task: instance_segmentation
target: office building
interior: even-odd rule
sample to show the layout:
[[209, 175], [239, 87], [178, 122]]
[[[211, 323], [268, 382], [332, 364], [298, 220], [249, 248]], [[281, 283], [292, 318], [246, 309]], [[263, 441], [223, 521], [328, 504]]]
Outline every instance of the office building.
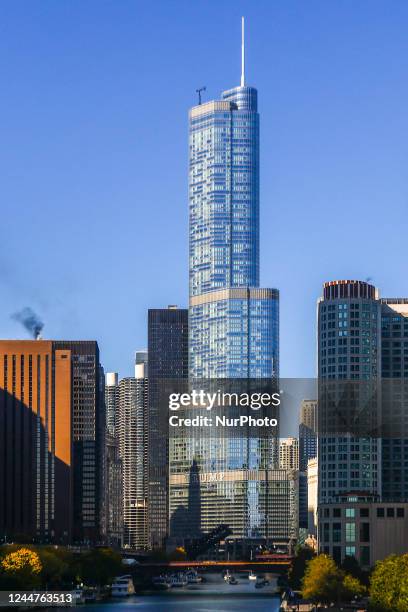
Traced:
[[101, 400], [99, 352], [97, 343], [84, 341], [0, 340], [0, 450], [2, 467], [0, 481], [0, 532], [9, 542], [15, 536], [24, 536], [31, 541], [63, 543], [78, 542], [96, 542], [100, 539], [102, 497], [101, 487], [103, 475], [103, 430], [105, 426], [104, 406]]
[[165, 309], [149, 309], [148, 314], [149, 393], [148, 440], [148, 497], [149, 501], [148, 514], [148, 528], [149, 546], [153, 548], [162, 548], [169, 533], [169, 511], [168, 498], [169, 476], [169, 448], [168, 399], [164, 402], [161, 396], [166, 382], [181, 380], [188, 378], [188, 311], [173, 305]]
[[108, 545], [117, 548], [123, 546], [123, 520], [122, 465], [119, 452], [119, 439], [107, 432], [105, 444], [106, 446], [106, 499], [105, 503], [106, 513], [106, 538]]
[[299, 423], [299, 468], [302, 472], [306, 471], [309, 459], [317, 457], [317, 400], [303, 400], [301, 404]]

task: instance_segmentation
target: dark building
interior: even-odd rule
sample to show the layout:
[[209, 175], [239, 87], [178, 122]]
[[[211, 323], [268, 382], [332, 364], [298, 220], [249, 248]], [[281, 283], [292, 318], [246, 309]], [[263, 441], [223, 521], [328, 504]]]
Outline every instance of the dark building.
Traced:
[[179, 379], [188, 377], [188, 309], [179, 309], [175, 306], [170, 306], [166, 309], [150, 309], [148, 313], [148, 340], [149, 374], [148, 463], [148, 531], [149, 547], [158, 548], [162, 547], [168, 531], [168, 415], [165, 405], [160, 400], [160, 393], [165, 379]]
[[104, 437], [106, 424], [105, 416], [103, 380], [99, 359], [99, 349], [96, 341], [56, 341], [52, 343], [56, 350], [67, 350], [71, 351], [72, 375], [72, 421], [74, 501], [73, 508], [73, 541], [78, 542], [95, 542], [99, 540], [104, 502], [103, 488], [105, 445]]
[[119, 454], [119, 440], [108, 432], [106, 434], [106, 477], [105, 484], [106, 532], [106, 538], [108, 545], [115, 547], [121, 547], [123, 542], [123, 517], [122, 484], [122, 461]]
[[382, 440], [382, 500], [401, 501], [408, 502], [408, 441], [407, 432], [408, 424], [407, 420], [408, 392], [408, 298], [381, 298], [381, 367], [383, 404], [386, 408], [387, 413], [385, 417], [393, 424], [393, 433]]
[[97, 541], [99, 537], [101, 468], [103, 456], [100, 440], [104, 430], [103, 402], [100, 402], [99, 366], [99, 350], [96, 342], [83, 342], [31, 340], [5, 340], [0, 342], [0, 537], [9, 541], [17, 538], [45, 542]]

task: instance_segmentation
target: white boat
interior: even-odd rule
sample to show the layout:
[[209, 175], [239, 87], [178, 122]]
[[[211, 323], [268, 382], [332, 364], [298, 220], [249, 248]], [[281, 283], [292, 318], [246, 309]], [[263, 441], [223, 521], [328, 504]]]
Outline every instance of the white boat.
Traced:
[[257, 577], [255, 573], [251, 570], [248, 576], [249, 581], [250, 580], [255, 580], [253, 581], [257, 580]]
[[185, 577], [184, 573], [180, 573], [174, 574], [170, 576], [170, 586], [173, 588], [177, 588], [187, 586], [188, 582], [187, 578]]
[[73, 600], [76, 606], [77, 605], [83, 604], [85, 603], [85, 599], [83, 589], [80, 587], [76, 587], [73, 592], [72, 594], [73, 596]]
[[131, 575], [120, 576], [115, 578], [114, 582], [112, 583], [111, 592], [112, 597], [126, 597], [134, 594], [135, 590], [133, 582]]
[[189, 569], [185, 574], [185, 576], [189, 584], [198, 584], [202, 582], [202, 576], [199, 575], [197, 571], [193, 569]]

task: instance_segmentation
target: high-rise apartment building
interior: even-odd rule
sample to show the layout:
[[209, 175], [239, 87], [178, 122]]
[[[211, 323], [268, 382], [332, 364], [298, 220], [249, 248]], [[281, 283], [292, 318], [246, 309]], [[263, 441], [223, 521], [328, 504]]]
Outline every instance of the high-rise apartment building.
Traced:
[[105, 388], [105, 399], [106, 421], [106, 427], [109, 434], [116, 437], [117, 433], [116, 431], [118, 415], [119, 403], [119, 394], [118, 373], [110, 372], [106, 373]]
[[279, 445], [279, 465], [280, 469], [293, 470], [299, 470], [299, 443], [298, 438], [281, 438]]
[[382, 500], [398, 500], [408, 502], [408, 438], [407, 434], [408, 424], [406, 419], [408, 402], [408, 298], [381, 298], [381, 367], [383, 400], [387, 407], [387, 419], [393, 422], [394, 434], [382, 439]]
[[0, 342], [0, 453], [2, 466], [0, 480], [0, 531], [8, 541], [18, 534], [43, 542], [97, 542], [100, 534], [101, 483], [103, 466], [103, 433], [105, 418], [99, 380], [100, 370], [98, 346], [96, 342], [79, 341], [5, 340]]
[[138, 369], [138, 378], [131, 377], [122, 379], [119, 384], [119, 416], [118, 421], [119, 443], [119, 453], [122, 463], [122, 473], [123, 523], [124, 529], [123, 542], [124, 546], [136, 549], [146, 548], [148, 544], [147, 535], [147, 467], [146, 463], [147, 451], [148, 399], [147, 359], [146, 351], [136, 356], [146, 368], [146, 373], [143, 367]]
[[405, 416], [408, 397], [404, 384], [405, 368], [405, 341], [408, 355], [408, 299], [379, 299], [377, 290], [369, 283], [358, 281], [333, 281], [324, 285], [324, 295], [318, 306], [319, 430], [318, 451], [318, 498], [319, 548], [340, 562], [346, 555], [355, 556], [364, 567], [372, 566], [376, 560], [406, 547], [408, 532], [404, 525], [404, 519], [408, 509], [405, 469], [408, 464], [408, 446], [405, 439]]
[[168, 489], [169, 483], [169, 444], [168, 405], [162, 401], [161, 396], [166, 381], [185, 379], [188, 377], [188, 311], [174, 306], [170, 306], [166, 309], [149, 309], [148, 314], [148, 349], [149, 371], [148, 422], [148, 536], [149, 546], [153, 548], [162, 548], [168, 534], [169, 522]]
[[[189, 381], [217, 379], [277, 378], [279, 370], [279, 295], [277, 289], [259, 288], [259, 122], [257, 89], [245, 85], [244, 61], [240, 86], [223, 92], [221, 99], [203, 103], [191, 109], [189, 116], [189, 211], [190, 215], [189, 252]], [[184, 508], [191, 508], [190, 485], [192, 467], [196, 466], [197, 490], [200, 508], [198, 531], [207, 532], [226, 523], [237, 538], [265, 536], [269, 533], [268, 520], [269, 497], [268, 470], [277, 468], [276, 450], [269, 439], [248, 438], [238, 432], [220, 432], [211, 439], [187, 434], [184, 440], [174, 441], [174, 450], [170, 462], [170, 520]]]

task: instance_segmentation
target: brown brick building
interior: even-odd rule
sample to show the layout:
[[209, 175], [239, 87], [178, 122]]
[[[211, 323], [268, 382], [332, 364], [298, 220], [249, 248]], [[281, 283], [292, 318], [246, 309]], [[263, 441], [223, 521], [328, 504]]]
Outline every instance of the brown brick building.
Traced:
[[51, 541], [57, 542], [84, 541], [95, 541], [99, 540], [101, 490], [103, 457], [103, 425], [104, 413], [100, 385], [99, 349], [96, 342], [79, 341], [3, 340], [0, 344], [0, 540]]

